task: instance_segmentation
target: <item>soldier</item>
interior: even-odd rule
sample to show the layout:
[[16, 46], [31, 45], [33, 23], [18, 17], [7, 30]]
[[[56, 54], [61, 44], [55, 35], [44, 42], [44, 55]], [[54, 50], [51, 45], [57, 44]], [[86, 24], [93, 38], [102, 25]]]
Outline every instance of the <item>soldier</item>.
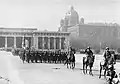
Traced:
[[37, 51], [35, 49], [34, 54], [34, 59], [37, 64]]
[[35, 51], [31, 50], [31, 61], [33, 64], [34, 60], [34, 52]]
[[93, 54], [93, 53], [90, 47], [89, 45], [85, 51], [86, 57], [88, 62], [88, 58], [94, 55]]
[[41, 51], [41, 62], [45, 61], [44, 60], [44, 53], [45, 52]]
[[47, 56], [46, 58], [47, 54], [47, 51], [44, 51], [44, 61], [46, 64], [47, 58]]
[[55, 63], [55, 50], [53, 53], [53, 63]]
[[61, 62], [64, 63], [64, 59], [65, 55], [64, 57], [64, 52], [61, 52]]
[[57, 51], [55, 51], [55, 63], [57, 63]]
[[39, 60], [41, 64], [42, 62], [42, 51], [39, 51], [38, 55], [39, 53]]
[[50, 63], [51, 52], [49, 50], [47, 54], [48, 63]]
[[51, 51], [50, 56], [50, 60], [53, 64], [53, 52]]
[[111, 54], [109, 50], [109, 47], [106, 47], [106, 49], [103, 56], [104, 56], [105, 60], [106, 59], [110, 58]]
[[106, 47], [106, 49], [103, 55], [105, 63], [104, 62], [104, 66], [106, 66], [110, 57], [111, 57], [111, 54], [109, 50], [109, 47]]
[[26, 60], [29, 64], [30, 58], [30, 49], [26, 50]]

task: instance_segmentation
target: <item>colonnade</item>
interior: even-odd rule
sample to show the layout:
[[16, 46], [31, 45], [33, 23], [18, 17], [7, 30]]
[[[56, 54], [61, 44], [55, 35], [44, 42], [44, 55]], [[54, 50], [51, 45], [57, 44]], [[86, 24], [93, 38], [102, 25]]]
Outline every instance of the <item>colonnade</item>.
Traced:
[[[64, 37], [53, 37], [45, 36], [47, 37], [43, 36], [45, 37], [41, 36], [40, 37], [36, 36], [38, 37], [27, 37], [31, 39], [27, 41], [30, 43], [30, 46], [33, 46], [37, 49], [53, 49], [51, 50], [60, 49], [65, 49], [65, 47], [64, 42], [66, 38]], [[0, 42], [0, 44], [3, 44], [3, 46], [0, 46], [1, 49], [1, 47], [10, 48], [8, 47], [21, 48], [22, 47], [22, 43], [24, 38], [28, 38], [23, 36], [16, 37], [18, 36], [2, 36], [2, 39], [0, 40], [5, 40], [2, 42]], [[0, 37], [1, 38], [1, 35]]]
[[41, 49], [64, 49], [65, 48], [64, 45], [65, 37], [36, 37], [36, 40], [34, 40], [35, 44], [39, 44], [34, 46], [36, 46], [36, 48]]
[[[2, 38], [5, 38], [5, 46], [3, 47], [8, 48], [8, 47], [21, 48], [22, 47], [22, 43], [23, 37], [10, 36], [6, 36]], [[16, 38], [22, 38], [18, 41], [17, 42], [18, 39]], [[19, 46], [16, 45], [18, 44]], [[10, 38], [12, 39], [9, 39]], [[20, 43], [18, 43], [18, 42], [19, 42]], [[8, 44], [9, 44], [9, 45], [8, 46]]]

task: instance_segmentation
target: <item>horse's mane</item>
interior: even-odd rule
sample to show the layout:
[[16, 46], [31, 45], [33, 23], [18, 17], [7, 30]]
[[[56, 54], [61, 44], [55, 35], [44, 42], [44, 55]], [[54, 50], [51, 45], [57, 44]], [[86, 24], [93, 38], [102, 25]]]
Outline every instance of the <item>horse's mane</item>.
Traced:
[[114, 58], [115, 57], [111, 56], [108, 61], [109, 65], [110, 64], [114, 62]]

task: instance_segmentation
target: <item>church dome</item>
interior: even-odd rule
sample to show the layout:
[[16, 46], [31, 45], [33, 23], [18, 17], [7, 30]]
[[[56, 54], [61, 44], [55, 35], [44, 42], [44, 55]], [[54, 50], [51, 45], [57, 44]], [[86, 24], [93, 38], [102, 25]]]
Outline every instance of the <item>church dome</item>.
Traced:
[[71, 6], [69, 14], [70, 14], [69, 19], [69, 26], [73, 26], [77, 24], [79, 24], [79, 16], [77, 12], [75, 11], [73, 6]]

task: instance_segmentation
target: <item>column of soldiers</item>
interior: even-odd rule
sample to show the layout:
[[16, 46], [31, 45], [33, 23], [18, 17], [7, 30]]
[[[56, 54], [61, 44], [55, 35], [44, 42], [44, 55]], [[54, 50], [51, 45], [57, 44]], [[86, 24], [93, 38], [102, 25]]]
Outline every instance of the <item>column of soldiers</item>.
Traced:
[[21, 53], [19, 55], [21, 59], [24, 58], [25, 58], [25, 61], [29, 63], [35, 63], [39, 62], [40, 63], [64, 63], [65, 59], [66, 60], [68, 53], [66, 52], [61, 52], [60, 50], [58, 51], [44, 51], [32, 50], [29, 49], [20, 51]]

